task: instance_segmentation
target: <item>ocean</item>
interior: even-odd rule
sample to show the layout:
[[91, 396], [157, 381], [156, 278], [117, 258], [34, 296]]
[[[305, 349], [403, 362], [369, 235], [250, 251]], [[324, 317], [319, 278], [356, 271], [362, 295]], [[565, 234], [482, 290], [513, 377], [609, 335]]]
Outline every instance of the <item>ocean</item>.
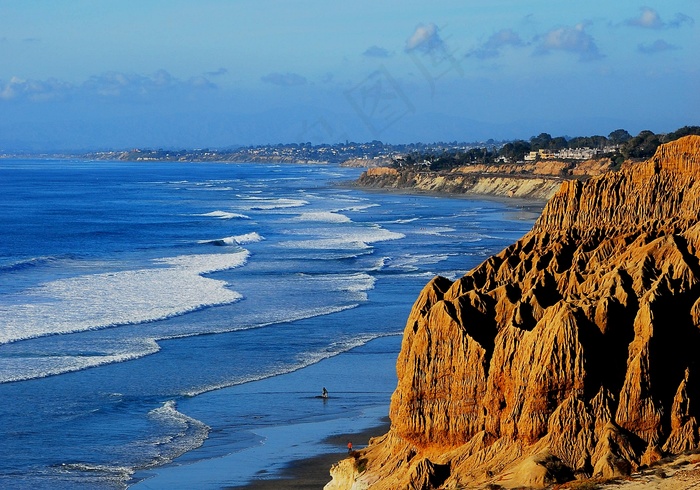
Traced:
[[[289, 461], [328, 451], [323, 439], [333, 434], [373, 427], [385, 416], [396, 381], [394, 366], [407, 316], [421, 289], [436, 273], [454, 279], [527, 233], [535, 217], [512, 202], [364, 191], [348, 185], [361, 171], [330, 165], [296, 165], [5, 159], [0, 161], [0, 489], [220, 488], [241, 485], [254, 478], [273, 476]], [[318, 397], [325, 386], [331, 395], [325, 400]]]

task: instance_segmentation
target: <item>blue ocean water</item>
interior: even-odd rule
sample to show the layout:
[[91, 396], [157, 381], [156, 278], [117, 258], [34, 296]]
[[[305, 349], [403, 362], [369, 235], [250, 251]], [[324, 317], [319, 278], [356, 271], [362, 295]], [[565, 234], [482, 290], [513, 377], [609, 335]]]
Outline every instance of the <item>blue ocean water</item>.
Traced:
[[[322, 433], [370, 423], [386, 413], [395, 382], [393, 368], [405, 320], [421, 287], [437, 273], [454, 279], [523, 235], [531, 227], [533, 216], [521, 213], [516, 204], [442, 197], [368, 192], [341, 184], [357, 177], [360, 171], [332, 166], [249, 164], [0, 160], [0, 359], [0, 488], [174, 488], [172, 478], [208, 480], [197, 488], [220, 488], [245, 482], [257, 473], [276, 469], [287, 460], [322, 450]], [[332, 397], [319, 405], [321, 386], [328, 386]], [[290, 437], [304, 442], [295, 449], [286, 447]], [[225, 471], [210, 468], [225, 460]]]

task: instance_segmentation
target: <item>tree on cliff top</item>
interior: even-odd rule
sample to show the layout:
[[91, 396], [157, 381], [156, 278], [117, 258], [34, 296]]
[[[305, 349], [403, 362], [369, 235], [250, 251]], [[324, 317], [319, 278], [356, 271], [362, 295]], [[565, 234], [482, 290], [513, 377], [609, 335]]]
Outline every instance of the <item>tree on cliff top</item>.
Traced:
[[623, 129], [617, 129], [608, 135], [609, 142], [614, 145], [623, 144], [630, 140], [632, 137], [629, 132]]
[[644, 130], [628, 141], [621, 147], [620, 151], [625, 158], [643, 159], [652, 157], [661, 142], [660, 136], [648, 130]]
[[700, 126], [685, 126], [673, 132], [667, 134], [662, 137], [662, 142], [665, 143], [670, 142], [685, 136], [692, 135], [700, 135]]

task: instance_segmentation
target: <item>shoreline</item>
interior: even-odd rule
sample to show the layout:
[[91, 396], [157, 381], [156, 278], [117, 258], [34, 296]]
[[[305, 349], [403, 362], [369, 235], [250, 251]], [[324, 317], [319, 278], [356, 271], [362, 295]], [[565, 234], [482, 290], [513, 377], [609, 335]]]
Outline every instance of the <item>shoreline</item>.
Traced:
[[512, 208], [508, 214], [518, 220], [536, 220], [541, 214], [549, 199], [541, 199], [533, 197], [511, 197], [494, 194], [489, 194], [473, 192], [454, 193], [450, 192], [429, 190], [425, 190], [414, 187], [404, 187], [400, 188], [386, 187], [368, 187], [357, 183], [357, 181], [348, 181], [340, 184], [340, 187], [358, 189], [368, 193], [390, 194], [426, 196], [438, 198], [450, 198], [466, 200], [479, 200], [500, 203]]
[[477, 192], [469, 190], [460, 192], [453, 192], [442, 190], [423, 189], [415, 186], [400, 187], [380, 186], [370, 186], [364, 185], [355, 180], [338, 182], [338, 187], [350, 188], [370, 193], [383, 193], [407, 195], [416, 195], [448, 198], [478, 200], [486, 200], [507, 203], [522, 203], [522, 205], [533, 205], [538, 204], [543, 206], [547, 203], [548, 199], [535, 197], [523, 196], [509, 196], [492, 193], [487, 193]]
[[290, 461], [282, 470], [275, 474], [261, 473], [255, 479], [244, 485], [229, 487], [225, 487], [225, 490], [276, 490], [280, 488], [295, 490], [318, 490], [331, 481], [330, 470], [332, 465], [348, 457], [346, 447], [348, 441], [352, 441], [354, 448], [361, 449], [367, 446], [370, 438], [380, 436], [389, 431], [390, 423], [387, 415], [381, 425], [358, 432], [333, 435], [324, 440], [323, 443], [332, 446], [326, 453], [311, 457], [298, 460]]
[[[217, 407], [221, 413], [228, 414], [231, 406], [255, 403], [259, 408], [276, 402], [289, 403], [289, 413], [296, 413], [299, 418], [265, 421], [263, 417], [255, 415], [233, 420], [226, 414], [224, 420], [203, 419], [213, 430], [203, 446], [187, 453], [163, 466], [138, 471], [128, 488], [151, 490], [170, 488], [197, 488], [205, 490], [238, 489], [262, 490], [280, 487], [280, 481], [284, 482], [283, 488], [319, 489], [331, 480], [330, 467], [346, 457], [348, 439], [358, 449], [364, 447], [370, 438], [387, 432], [390, 397], [396, 386], [395, 363], [400, 347], [401, 335], [375, 338], [365, 344], [296, 371], [250, 383], [233, 386], [180, 401], [178, 411], [202, 421], [196, 406]], [[235, 437], [238, 432], [245, 432], [258, 441], [240, 446], [231, 445], [227, 432]], [[320, 386], [329, 386], [330, 396], [327, 400], [319, 400]], [[368, 390], [366, 384], [367, 379], [372, 379], [374, 390]]]

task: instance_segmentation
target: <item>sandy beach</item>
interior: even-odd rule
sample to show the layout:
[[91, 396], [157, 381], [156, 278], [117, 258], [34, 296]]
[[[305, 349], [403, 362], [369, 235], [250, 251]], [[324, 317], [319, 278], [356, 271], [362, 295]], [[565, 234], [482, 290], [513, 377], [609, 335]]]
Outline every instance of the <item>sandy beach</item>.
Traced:
[[[290, 403], [290, 412], [304, 405], [317, 407], [316, 415], [297, 420], [286, 420], [268, 425], [263, 422], [251, 431], [260, 441], [245, 448], [227, 448], [219, 427], [213, 428], [209, 439], [203, 446], [170, 465], [144, 471], [136, 477], [144, 479], [129, 488], [142, 489], [189, 488], [208, 489], [237, 488], [266, 489], [270, 488], [320, 489], [330, 480], [329, 467], [347, 456], [347, 443], [351, 440], [356, 450], [366, 446], [370, 438], [387, 433], [389, 400], [395, 386], [395, 364], [401, 337], [391, 336], [374, 340], [365, 345], [294, 372], [256, 382], [206, 393], [181, 404], [184, 413], [195, 413], [198, 403], [221, 407], [223, 412], [236, 405], [251, 403], [254, 397], [272, 401], [283, 399]], [[319, 398], [321, 386], [327, 386], [331, 394], [326, 401]], [[224, 430], [238, 430], [234, 427]]]
[[332, 479], [329, 472], [332, 465], [347, 457], [347, 443], [351, 440], [354, 448], [359, 449], [366, 447], [370, 438], [385, 434], [390, 426], [388, 417], [382, 425], [358, 433], [340, 434], [329, 437], [323, 442], [336, 449], [325, 454], [292, 462], [278, 474], [271, 476], [264, 473], [247, 485], [234, 487], [228, 489], [253, 490], [276, 490], [282, 488], [296, 490], [316, 490], [321, 488]]

